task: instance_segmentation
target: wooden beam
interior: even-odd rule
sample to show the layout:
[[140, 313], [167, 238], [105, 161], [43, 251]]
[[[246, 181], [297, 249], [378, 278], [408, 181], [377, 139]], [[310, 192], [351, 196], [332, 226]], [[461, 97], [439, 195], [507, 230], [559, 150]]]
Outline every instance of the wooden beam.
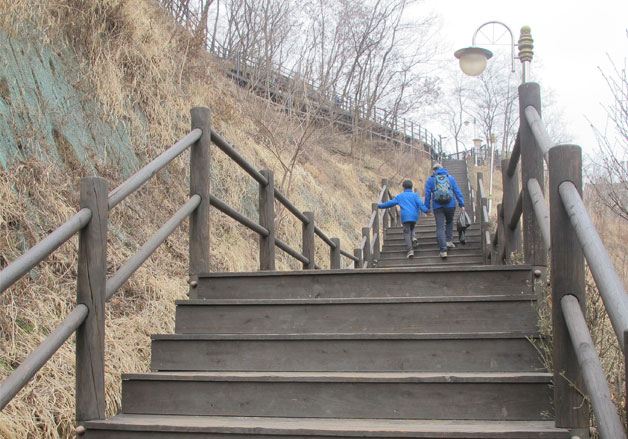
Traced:
[[[527, 121], [524, 111], [526, 107], [533, 106], [540, 116], [541, 109], [540, 86], [535, 83], [524, 83], [519, 88], [519, 96], [520, 118], [521, 123], [519, 132], [520, 136], [521, 164], [522, 181], [526, 182], [532, 178], [536, 179], [543, 191], [545, 182], [544, 177], [544, 160], [543, 155], [536, 142], [530, 126]], [[529, 194], [527, 186], [524, 184], [523, 210], [523, 240], [525, 260], [526, 264], [542, 267], [547, 266], [547, 252]]]
[[307, 258], [309, 262], [303, 264], [303, 269], [315, 269], [315, 230], [314, 232], [315, 225], [314, 212], [304, 212], [304, 215], [308, 218], [309, 222], [308, 224], [302, 224], [302, 251], [303, 255]]
[[104, 383], [105, 379], [104, 360], [105, 338], [105, 316], [107, 237], [108, 210], [107, 181], [99, 177], [89, 177], [81, 179], [80, 194], [80, 207], [92, 210], [92, 216], [88, 224], [80, 231], [79, 238], [78, 272], [77, 277], [77, 305], [85, 305], [89, 311], [87, 317], [76, 333], [76, 419], [78, 423], [90, 420], [105, 419], [105, 395]]
[[[210, 159], [211, 129], [210, 120], [211, 114], [209, 108], [203, 107], [194, 107], [191, 111], [191, 125], [192, 131], [199, 129], [203, 132], [201, 136], [191, 147], [190, 156], [190, 197], [198, 194], [201, 198], [201, 202], [197, 209], [190, 215], [189, 224], [189, 275], [190, 281], [198, 281], [198, 274], [210, 272]], [[195, 298], [194, 288], [190, 288], [189, 294], [191, 298]]]
[[551, 149], [549, 161], [549, 188], [551, 231], [551, 271], [552, 303], [557, 305], [552, 307], [554, 390], [555, 422], [557, 427], [573, 429], [578, 428], [588, 428], [589, 413], [588, 408], [578, 390], [584, 388], [582, 376], [575, 350], [570, 338], [560, 303], [563, 296], [572, 294], [577, 298], [584, 314], [585, 298], [585, 277], [583, 252], [575, 236], [575, 232], [560, 197], [559, 188], [563, 181], [573, 181], [582, 189], [580, 148], [572, 145], [564, 145]]
[[268, 236], [259, 235], [260, 266], [260, 270], [275, 270], [275, 228], [274, 224], [275, 220], [274, 203], [274, 176], [272, 170], [263, 170], [259, 172], [267, 181], [267, 185], [259, 184], [259, 224], [269, 232]]

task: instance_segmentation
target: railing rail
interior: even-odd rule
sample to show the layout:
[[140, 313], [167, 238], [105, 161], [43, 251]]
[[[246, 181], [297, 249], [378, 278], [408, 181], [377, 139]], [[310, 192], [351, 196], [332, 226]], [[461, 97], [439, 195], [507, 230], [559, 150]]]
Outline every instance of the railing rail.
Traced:
[[586, 389], [592, 401], [591, 405], [599, 425], [601, 438], [625, 438], [624, 430], [616, 408], [612, 401], [611, 394], [606, 381], [606, 377], [594, 345], [578, 300], [574, 295], [565, 295], [561, 300], [561, 307], [573, 346], [577, 347], [575, 351], [579, 365], [583, 372]]
[[60, 246], [66, 242], [76, 233], [80, 230], [90, 221], [92, 214], [91, 209], [83, 208], [63, 224], [54, 231], [12, 262], [0, 272], [0, 294], [7, 289], [44, 259], [56, 250]]
[[[108, 194], [106, 180], [98, 177], [89, 177], [81, 180], [81, 209], [67, 221], [0, 272], [0, 293], [8, 288], [78, 232], [79, 240], [77, 287], [77, 305], [39, 346], [0, 385], [0, 410], [2, 410], [67, 340], [76, 332], [76, 420], [79, 425], [84, 421], [104, 418], [104, 305], [185, 219], [190, 218], [190, 297], [198, 284], [198, 276], [209, 271], [209, 207], [213, 206], [260, 235], [260, 269], [274, 269], [274, 246], [278, 247], [302, 263], [304, 268], [316, 269], [314, 237], [317, 236], [330, 247], [330, 268], [341, 269], [340, 255], [349, 258], [359, 267], [362, 259], [341, 249], [339, 238], [330, 238], [315, 225], [313, 212], [301, 212], [282, 194], [274, 188], [272, 171], [266, 170], [258, 171], [210, 127], [209, 108], [197, 107], [191, 110], [192, 131]], [[112, 275], [106, 280], [106, 241], [109, 210], [117, 205], [190, 147], [190, 197], [164, 225], [155, 233]], [[260, 184], [260, 223], [254, 222], [209, 193], [209, 148], [212, 141]], [[303, 253], [298, 252], [274, 235], [274, 203], [276, 199], [303, 223]]]
[[[218, 44], [205, 45], [204, 49], [214, 53], [217, 57], [228, 61], [232, 64], [228, 74], [239, 82], [251, 85], [267, 96], [285, 94], [285, 87], [296, 86], [307, 93], [307, 100], [317, 102], [321, 113], [336, 114], [335, 124], [344, 125], [347, 129], [363, 131], [374, 137], [403, 144], [411, 149], [434, 158], [442, 152], [442, 141], [439, 136], [435, 136], [420, 124], [386, 109], [374, 106], [370, 108], [358, 104], [349, 96], [337, 96], [330, 86], [305, 77], [296, 70], [289, 69], [284, 66], [247, 56], [241, 52], [228, 49]], [[173, 13], [173, 18], [184, 27], [197, 26], [200, 19], [193, 13], [189, 15], [178, 15]], [[185, 8], [175, 8], [183, 11]], [[349, 119], [344, 121], [342, 116]], [[368, 125], [363, 127], [358, 125]]]
[[564, 207], [568, 215], [585, 257], [598, 288], [621, 348], [625, 345], [624, 332], [628, 330], [628, 295], [619, 276], [615, 270], [611, 259], [592, 221], [576, 188], [572, 182], [566, 181], [560, 184], [559, 191]]
[[[511, 252], [523, 248], [525, 262], [533, 267], [533, 284], [535, 288], [543, 288], [548, 253], [551, 257], [552, 303], [560, 305], [552, 307], [555, 422], [557, 426], [575, 430], [588, 430], [589, 413], [580, 393], [584, 388], [589, 396], [602, 438], [626, 438], [625, 434], [615, 407], [612, 402], [608, 385], [584, 318], [586, 302], [585, 261], [589, 266], [621, 349], [626, 353], [628, 326], [628, 295], [621, 280], [614, 269], [612, 261], [587, 211], [582, 198], [582, 163], [580, 147], [573, 145], [553, 145], [541, 118], [540, 105], [540, 90], [537, 83], [525, 83], [519, 89], [521, 123], [511, 157], [502, 161], [504, 197], [495, 239], [486, 239], [486, 245], [500, 249], [490, 249], [496, 257], [491, 263], [502, 263], [510, 260]], [[545, 165], [549, 172], [549, 203], [545, 196]], [[483, 195], [482, 180], [478, 174], [478, 192], [480, 201]], [[521, 169], [522, 191], [518, 189], [519, 165]], [[520, 224], [523, 230], [523, 246], [521, 240]], [[478, 199], [478, 207], [485, 208]], [[486, 214], [482, 209], [482, 222]]]
[[367, 227], [362, 228], [362, 239], [359, 246], [353, 253], [357, 256], [356, 267], [367, 268], [375, 267], [380, 257], [383, 240], [383, 232], [390, 227], [394, 227], [400, 225], [400, 213], [396, 205], [394, 208], [384, 210], [382, 214], [377, 205], [394, 198], [389, 189], [390, 184], [388, 179], [383, 179], [381, 188], [376, 202], [371, 204], [371, 213]]

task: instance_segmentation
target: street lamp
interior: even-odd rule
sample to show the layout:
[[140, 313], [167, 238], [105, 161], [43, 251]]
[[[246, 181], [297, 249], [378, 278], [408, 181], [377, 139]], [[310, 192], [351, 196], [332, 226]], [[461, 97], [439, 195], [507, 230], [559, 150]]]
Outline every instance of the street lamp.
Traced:
[[[453, 54], [459, 61], [460, 67], [463, 72], [470, 76], [479, 76], [484, 70], [488, 60], [493, 56], [492, 52], [486, 49], [476, 46], [476, 37], [481, 29], [489, 25], [496, 25], [503, 26], [508, 32], [510, 36], [511, 58], [511, 72], [515, 73], [515, 59], [519, 59], [522, 65], [522, 83], [526, 83], [528, 74], [529, 66], [533, 57], [533, 40], [531, 36], [531, 30], [529, 26], [523, 26], [520, 31], [520, 37], [517, 45], [515, 42], [514, 37], [510, 28], [504, 23], [497, 21], [489, 21], [477, 28], [472, 37], [472, 46], [458, 50]], [[492, 203], [493, 160], [493, 140], [489, 144], [490, 151], [489, 172], [489, 202], [488, 209], [490, 213]], [[519, 49], [518, 57], [515, 56], [515, 49], [516, 45]], [[494, 40], [489, 44], [497, 44]]]
[[[466, 74], [472, 76], [479, 76], [484, 70], [488, 61], [493, 55], [492, 51], [476, 46], [476, 38], [480, 30], [489, 25], [499, 25], [504, 27], [508, 32], [510, 36], [511, 58], [511, 71], [515, 73], [515, 59], [519, 59], [522, 64], [522, 83], [527, 82], [527, 76], [529, 65], [532, 60], [533, 54], [533, 40], [531, 36], [531, 31], [529, 26], [522, 26], [520, 33], [520, 38], [516, 45], [511, 29], [504, 23], [497, 21], [489, 21], [477, 28], [472, 37], [472, 46], [458, 50], [453, 54], [459, 61], [461, 70]], [[515, 56], [515, 47], [519, 48], [518, 56]], [[489, 44], [493, 45], [497, 43], [493, 41]]]

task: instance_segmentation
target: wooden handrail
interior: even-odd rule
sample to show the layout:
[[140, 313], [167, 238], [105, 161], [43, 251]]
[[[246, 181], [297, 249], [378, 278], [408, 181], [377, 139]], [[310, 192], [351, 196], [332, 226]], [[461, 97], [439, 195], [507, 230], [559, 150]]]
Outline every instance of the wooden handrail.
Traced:
[[[519, 89], [521, 123], [512, 155], [506, 166], [505, 172], [511, 180], [504, 178], [504, 194], [508, 193], [509, 202], [513, 201], [517, 179], [517, 164], [521, 162], [521, 173], [524, 184], [512, 213], [506, 227], [513, 231], [521, 221], [523, 229], [526, 263], [535, 267], [535, 276], [542, 281], [550, 248], [552, 257], [551, 270], [552, 302], [562, 305], [552, 307], [555, 417], [557, 425], [574, 429], [585, 428], [589, 421], [588, 409], [580, 403], [582, 396], [578, 389], [587, 389], [602, 437], [625, 438], [625, 434], [611, 399], [608, 386], [587, 327], [581, 307], [586, 303], [585, 260], [588, 264], [598, 288], [623, 353], [628, 351], [628, 295], [597, 232], [582, 200], [582, 169], [581, 148], [575, 145], [553, 145], [540, 115], [540, 89], [537, 83], [524, 83]], [[500, 220], [494, 242], [499, 246], [497, 252], [509, 244], [500, 240], [515, 240], [521, 238], [501, 231], [504, 223]], [[544, 195], [544, 163], [549, 166], [549, 208]], [[490, 245], [490, 233], [483, 228], [485, 246]], [[478, 195], [483, 196], [482, 178], [478, 175]], [[534, 288], [542, 288], [546, 282], [533, 282]], [[485, 211], [480, 216], [485, 220]], [[499, 256], [493, 263], [499, 263]]]
[[[262, 220], [274, 221], [274, 210], [269, 208], [276, 199], [325, 242], [330, 246], [330, 266], [334, 269], [340, 268], [340, 255], [345, 256], [359, 263], [359, 258], [341, 250], [339, 238], [330, 238], [314, 224], [313, 212], [302, 213], [274, 188], [272, 171], [257, 171], [225, 141], [209, 127], [209, 109], [202, 107], [192, 108], [192, 131], [108, 194], [106, 179], [91, 177], [81, 180], [81, 209], [67, 221], [0, 272], [0, 294], [80, 230], [77, 306], [0, 386], [0, 411], [4, 408], [10, 401], [73, 333], [77, 332], [76, 391], [77, 422], [104, 418], [104, 336], [100, 327], [104, 326], [104, 305], [157, 248], [163, 243], [186, 218], [190, 217], [190, 235], [196, 234], [196, 239], [190, 239], [190, 284], [193, 289], [197, 277], [208, 266], [209, 205], [213, 206], [265, 237], [272, 239], [272, 249], [276, 246], [311, 268], [321, 269], [313, 261], [313, 248], [311, 244], [311, 260], [274, 236], [273, 223], [267, 228]], [[106, 239], [108, 212], [189, 147], [191, 147], [190, 168], [190, 199], [135, 253], [110, 278], [105, 280], [106, 262]], [[264, 195], [269, 201], [264, 204], [271, 216], [261, 218], [260, 225], [242, 215], [209, 193], [209, 137], [260, 184], [260, 201]], [[274, 249], [271, 254], [274, 268]]]
[[336, 244], [317, 226], [315, 226], [314, 229], [315, 234], [328, 245], [331, 249], [335, 249], [336, 248]]
[[28, 382], [67, 340], [85, 320], [88, 314], [88, 307], [82, 304], [78, 304], [74, 309], [45, 339], [0, 385], [0, 412], [11, 400]]
[[385, 186], [383, 186], [377, 199], [377, 203], [382, 203], [385, 195], [388, 191], [388, 188]]
[[536, 142], [547, 163], [547, 154], [553, 145], [543, 122], [538, 112], [534, 106], [527, 106], [524, 111], [529, 125], [536, 140]]
[[628, 296], [621, 280], [615, 270], [611, 259], [594, 225], [574, 184], [569, 181], [563, 181], [559, 187], [559, 193], [569, 217], [599, 290], [621, 348], [625, 345], [624, 332], [628, 330]]
[[210, 203], [211, 205], [225, 214], [258, 234], [266, 237], [269, 236], [269, 231], [265, 228], [247, 217], [238, 212], [216, 197], [212, 195], [210, 198]]
[[512, 216], [509, 221], [508, 226], [511, 230], [515, 230], [520, 220], [522, 214], [523, 204], [523, 190], [519, 194]]
[[584, 381], [599, 428], [601, 437], [607, 439], [626, 439], [622, 424], [612, 400], [606, 377], [594, 345], [578, 300], [574, 295], [564, 295], [561, 300], [561, 306], [565, 320], [578, 361], [584, 376]]
[[354, 261], [355, 262], [359, 262], [359, 258], [354, 255], [352, 255], [349, 253], [341, 249], [340, 254]]
[[276, 199], [304, 224], [308, 224], [309, 221], [307, 217], [299, 210], [280, 192], [275, 187], [274, 191], [274, 195]]
[[108, 198], [109, 209], [111, 209], [140, 187], [160, 170], [166, 166], [174, 159], [182, 153], [201, 137], [202, 133], [201, 129], [194, 129], [184, 137], [167, 150], [161, 154], [147, 165], [142, 168], [120, 185], [109, 193]]
[[50, 234], [12, 262], [0, 272], [0, 294], [12, 285], [19, 279], [37, 265], [80, 230], [89, 222], [92, 216], [91, 210], [87, 208], [83, 208]]
[[215, 144], [217, 146], [235, 162], [246, 172], [258, 182], [264, 186], [268, 185], [268, 180], [234, 149], [236, 148], [231, 145], [217, 133], [212, 128], [211, 133], [211, 139]]
[[198, 206], [201, 201], [201, 196], [194, 195], [152, 236], [146, 242], [139, 250], [135, 253], [107, 280], [105, 301], [108, 301], [115, 293], [143, 263], [174, 231]]
[[539, 227], [543, 237], [544, 242], [548, 251], [551, 249], [550, 226], [550, 213], [545, 200], [543, 193], [537, 180], [533, 178], [529, 180], [527, 185], [529, 194], [532, 200], [533, 208], [537, 218]]
[[511, 155], [508, 167], [506, 172], [509, 177], [513, 177], [515, 173], [520, 160], [521, 151], [520, 146], [520, 135], [517, 131], [517, 136]]
[[278, 238], [275, 238], [275, 245], [282, 250], [294, 258], [298, 260], [304, 264], [309, 264], [310, 260], [305, 256], [293, 249], [286, 243]]

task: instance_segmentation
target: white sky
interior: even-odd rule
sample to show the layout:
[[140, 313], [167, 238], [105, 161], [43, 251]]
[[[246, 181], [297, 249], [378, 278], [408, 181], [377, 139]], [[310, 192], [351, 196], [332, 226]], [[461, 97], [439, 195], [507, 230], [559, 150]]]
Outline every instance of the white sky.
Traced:
[[[489, 21], [501, 21], [510, 27], [517, 41], [522, 25], [530, 25], [534, 44], [534, 51], [537, 65], [532, 61], [530, 81], [538, 82], [542, 89], [551, 88], [568, 126], [565, 131], [573, 138], [573, 142], [582, 146], [584, 154], [593, 152], [596, 142], [587, 118], [602, 130], [606, 125], [606, 115], [600, 104], [610, 102], [608, 89], [598, 67], [608, 73], [611, 69], [607, 54], [622, 68], [628, 54], [628, 38], [625, 33], [628, 26], [628, 0], [567, 1], [563, 0], [523, 0], [519, 1], [503, 0], [424, 0], [418, 7], [433, 11], [441, 16], [442, 26], [439, 40], [450, 50], [452, 63], [458, 63], [452, 54], [457, 49], [470, 46], [473, 34], [478, 27]], [[490, 51], [495, 47], [487, 46]]]

